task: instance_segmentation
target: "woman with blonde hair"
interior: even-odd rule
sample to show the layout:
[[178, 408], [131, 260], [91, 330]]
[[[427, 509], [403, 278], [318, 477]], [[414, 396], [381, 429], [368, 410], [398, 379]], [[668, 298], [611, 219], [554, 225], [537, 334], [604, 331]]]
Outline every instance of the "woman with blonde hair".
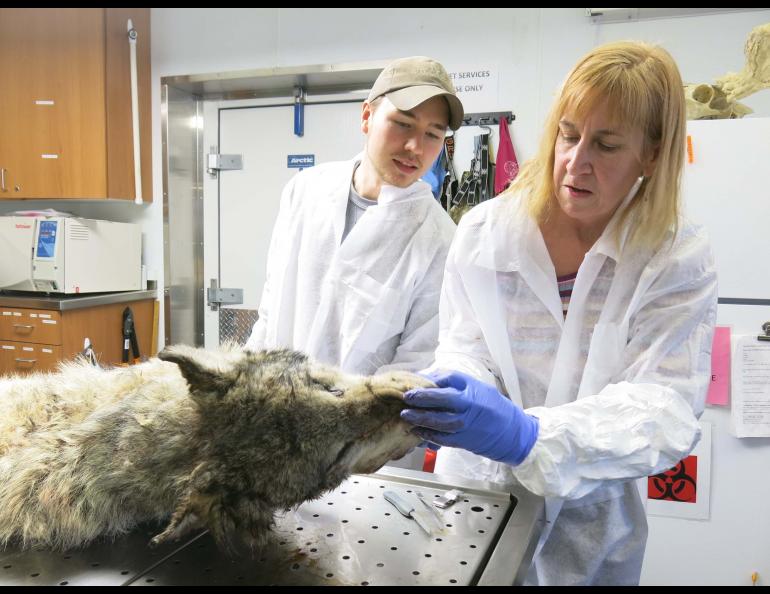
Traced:
[[546, 523], [525, 583], [548, 585], [638, 585], [647, 534], [646, 517], [634, 479], [665, 471], [687, 456], [700, 438], [698, 416], [702, 413], [710, 377], [710, 354], [717, 304], [716, 273], [708, 241], [701, 230], [681, 218], [679, 189], [685, 146], [685, 107], [681, 78], [672, 57], [662, 48], [636, 42], [621, 42], [594, 48], [571, 71], [547, 120], [539, 151], [505, 195], [476, 207], [461, 221], [447, 260], [440, 309], [440, 342], [430, 376], [439, 388], [407, 392], [404, 417], [425, 440], [445, 446], [438, 454], [436, 472], [503, 483], [518, 482], [546, 499]]

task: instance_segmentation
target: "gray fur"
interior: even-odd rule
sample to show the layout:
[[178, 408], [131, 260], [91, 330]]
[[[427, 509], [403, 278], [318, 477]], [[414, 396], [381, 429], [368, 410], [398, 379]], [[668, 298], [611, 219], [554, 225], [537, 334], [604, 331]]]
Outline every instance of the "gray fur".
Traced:
[[232, 347], [212, 352], [179, 345], [161, 352], [158, 358], [134, 367], [102, 371], [80, 364], [65, 365], [59, 373], [0, 380], [0, 545], [15, 543], [24, 547], [68, 549], [85, 545], [99, 536], [114, 536], [130, 530], [139, 522], [171, 518], [166, 529], [152, 540], [153, 544], [174, 540], [193, 529], [208, 528], [222, 549], [233, 552], [243, 545], [253, 550], [264, 544], [275, 512], [295, 506], [339, 485], [349, 474], [372, 472], [390, 459], [400, 457], [420, 441], [399, 418], [404, 390], [432, 384], [423, 378], [403, 371], [369, 377], [348, 376], [331, 367], [314, 363], [301, 353], [285, 350], [252, 353]]

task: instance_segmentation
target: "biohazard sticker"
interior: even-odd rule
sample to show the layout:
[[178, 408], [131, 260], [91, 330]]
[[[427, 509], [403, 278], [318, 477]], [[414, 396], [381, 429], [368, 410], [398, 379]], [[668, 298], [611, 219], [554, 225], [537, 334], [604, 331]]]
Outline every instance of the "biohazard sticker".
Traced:
[[653, 516], [665, 516], [696, 520], [708, 520], [710, 516], [710, 484], [712, 423], [700, 421], [701, 435], [700, 440], [689, 456], [680, 461], [673, 467], [663, 472], [646, 478], [647, 496], [647, 514]]
[[673, 501], [687, 503], [697, 503], [697, 456], [691, 455], [678, 463], [675, 467], [657, 475], [648, 477], [648, 497], [654, 500]]

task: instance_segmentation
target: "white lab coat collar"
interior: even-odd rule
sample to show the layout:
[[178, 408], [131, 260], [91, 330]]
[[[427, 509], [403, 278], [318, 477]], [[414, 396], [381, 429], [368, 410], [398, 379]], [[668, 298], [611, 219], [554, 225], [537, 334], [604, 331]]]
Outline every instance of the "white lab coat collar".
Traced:
[[357, 162], [360, 162], [360, 153], [357, 157], [345, 163], [341, 163], [343, 175], [339, 176], [339, 183], [331, 188], [331, 209], [333, 213], [332, 220], [331, 219], [334, 232], [335, 245], [341, 245], [346, 221], [346, 213], [353, 173]]
[[[406, 188], [401, 188], [390, 185], [382, 185], [377, 204], [369, 207], [371, 209], [379, 209], [386, 211], [378, 213], [389, 220], [414, 216], [412, 210], [401, 208], [402, 203], [413, 200], [433, 199], [430, 187], [426, 182], [419, 180]], [[341, 245], [346, 219], [346, 214], [353, 174], [356, 166], [362, 159], [363, 153], [359, 153], [351, 160], [342, 163], [342, 173], [337, 184], [332, 187], [330, 192], [331, 204], [333, 215], [332, 222], [336, 244]]]
[[425, 197], [427, 191], [432, 196], [429, 184], [421, 180], [418, 180], [405, 189], [390, 185], [382, 185], [378, 200], [378, 205], [383, 207], [402, 202], [421, 198]]
[[[385, 184], [381, 186], [380, 194], [377, 199], [377, 206], [385, 206], [406, 200], [424, 197], [426, 191], [432, 194], [430, 185], [421, 179], [405, 188]], [[357, 164], [362, 161], [364, 153], [362, 152], [357, 155], [349, 162], [350, 172], [350, 178], [348, 184], [345, 189], [345, 199], [347, 200], [353, 173]]]

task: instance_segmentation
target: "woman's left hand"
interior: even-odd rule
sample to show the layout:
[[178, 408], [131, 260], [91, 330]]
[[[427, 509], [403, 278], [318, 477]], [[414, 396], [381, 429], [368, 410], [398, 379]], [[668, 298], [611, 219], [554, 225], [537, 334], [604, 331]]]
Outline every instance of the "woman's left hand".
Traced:
[[439, 445], [462, 448], [485, 457], [513, 465], [519, 465], [529, 453], [537, 439], [538, 431], [538, 419], [527, 414], [492, 386], [461, 372], [438, 371], [425, 375], [439, 387], [414, 389], [404, 394], [404, 400], [411, 408], [401, 411], [401, 418], [418, 427], [413, 432], [425, 440]]

